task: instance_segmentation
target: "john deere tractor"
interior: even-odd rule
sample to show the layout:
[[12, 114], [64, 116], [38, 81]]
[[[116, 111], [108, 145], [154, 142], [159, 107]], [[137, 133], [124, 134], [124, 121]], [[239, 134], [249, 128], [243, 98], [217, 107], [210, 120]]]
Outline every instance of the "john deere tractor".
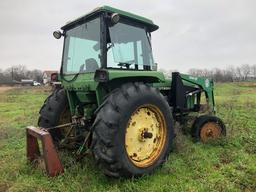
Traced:
[[224, 124], [215, 114], [215, 107], [213, 89], [213, 83], [211, 79], [187, 75], [174, 72], [169, 80], [162, 72], [157, 71], [157, 65], [153, 58], [151, 40], [151, 33], [159, 28], [149, 19], [140, 16], [107, 6], [103, 6], [95, 9], [91, 12], [63, 26], [61, 31], [56, 31], [52, 34], [58, 39], [63, 37], [64, 43], [60, 73], [52, 75], [52, 80], [62, 82], [45, 101], [40, 111], [38, 125], [41, 129], [49, 132], [57, 148], [66, 147], [74, 149], [78, 155], [91, 151], [95, 159], [103, 170], [106, 175], [117, 177], [125, 177], [138, 176], [149, 173], [165, 162], [172, 148], [174, 137], [174, 125], [177, 121], [182, 125], [192, 116], [194, 121], [191, 131], [193, 139], [203, 142], [224, 136], [226, 132]]

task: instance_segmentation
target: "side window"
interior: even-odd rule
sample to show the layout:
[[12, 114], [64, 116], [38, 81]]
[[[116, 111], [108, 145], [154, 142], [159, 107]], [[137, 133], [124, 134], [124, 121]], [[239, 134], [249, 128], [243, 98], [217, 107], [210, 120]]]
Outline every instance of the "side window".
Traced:
[[[83, 64], [85, 64], [86, 60], [92, 58], [94, 58], [98, 64], [100, 61], [98, 56], [100, 52], [98, 51], [91, 51], [93, 50], [93, 46], [97, 43], [96, 42], [91, 40], [78, 38], [74, 37], [70, 37], [69, 44], [68, 54], [67, 67], [67, 71], [72, 72], [78, 72]], [[86, 65], [84, 68], [85, 72], [86, 70]]]
[[100, 67], [100, 56], [99, 58], [100, 52], [100, 22], [99, 18], [95, 19], [66, 31], [65, 43], [63, 61], [63, 72], [69, 74], [89, 72], [93, 72]]
[[[141, 41], [137, 41], [136, 43], [137, 49], [137, 58], [136, 63], [141, 64], [139, 63], [143, 63], [143, 57], [142, 46], [142, 42]], [[143, 65], [138, 65], [138, 69], [141, 70], [143, 69]]]

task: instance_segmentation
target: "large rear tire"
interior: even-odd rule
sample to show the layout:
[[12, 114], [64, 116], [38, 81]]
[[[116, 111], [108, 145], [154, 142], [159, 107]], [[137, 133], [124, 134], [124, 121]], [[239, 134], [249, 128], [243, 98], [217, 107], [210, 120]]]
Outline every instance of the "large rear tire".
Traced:
[[[38, 126], [45, 129], [59, 125], [71, 122], [71, 118], [66, 93], [64, 89], [55, 89], [53, 92], [45, 101], [39, 112]], [[58, 143], [63, 137], [63, 135], [60, 129], [54, 129], [49, 131], [54, 141]]]
[[156, 89], [141, 83], [130, 83], [124, 85], [120, 88], [112, 92], [99, 109], [94, 123], [92, 127], [94, 132], [93, 131], [92, 151], [97, 161], [103, 169], [106, 175], [117, 177], [121, 176], [125, 177], [138, 176], [152, 172], [156, 168], [165, 162], [171, 148], [173, 137], [173, 123], [171, 111], [168, 104], [160, 92]]

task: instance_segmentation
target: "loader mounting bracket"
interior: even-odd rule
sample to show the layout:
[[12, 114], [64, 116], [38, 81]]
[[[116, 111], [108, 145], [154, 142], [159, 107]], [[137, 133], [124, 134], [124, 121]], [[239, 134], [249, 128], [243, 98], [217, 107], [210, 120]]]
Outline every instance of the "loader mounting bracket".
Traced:
[[[172, 80], [171, 89], [172, 91], [170, 92], [169, 99], [170, 105], [174, 107], [173, 108], [174, 112], [187, 112], [190, 110], [192, 110], [187, 107], [187, 97], [190, 93], [191, 95], [193, 94], [200, 93], [202, 90], [198, 88], [193, 87], [184, 85], [182, 80], [183, 80], [179, 72], [173, 72], [172, 75]], [[200, 106], [194, 106], [194, 107], [192, 111], [199, 111]]]
[[[50, 134], [47, 130], [30, 126], [26, 128], [27, 142], [27, 158], [30, 163], [35, 163], [37, 159], [41, 156], [42, 156], [45, 164], [47, 174], [51, 177], [57, 176], [58, 175], [64, 172], [64, 170], [60, 160], [56, 149], [53, 142], [52, 138]], [[42, 146], [42, 155], [40, 152], [38, 141], [39, 140], [41, 140]]]

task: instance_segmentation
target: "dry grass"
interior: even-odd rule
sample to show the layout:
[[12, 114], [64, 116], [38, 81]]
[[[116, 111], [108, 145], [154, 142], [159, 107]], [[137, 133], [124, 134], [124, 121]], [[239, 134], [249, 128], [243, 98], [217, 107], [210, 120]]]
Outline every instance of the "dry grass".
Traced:
[[0, 86], [0, 93], [2, 93], [9, 90], [13, 89], [15, 87], [4, 86]]

